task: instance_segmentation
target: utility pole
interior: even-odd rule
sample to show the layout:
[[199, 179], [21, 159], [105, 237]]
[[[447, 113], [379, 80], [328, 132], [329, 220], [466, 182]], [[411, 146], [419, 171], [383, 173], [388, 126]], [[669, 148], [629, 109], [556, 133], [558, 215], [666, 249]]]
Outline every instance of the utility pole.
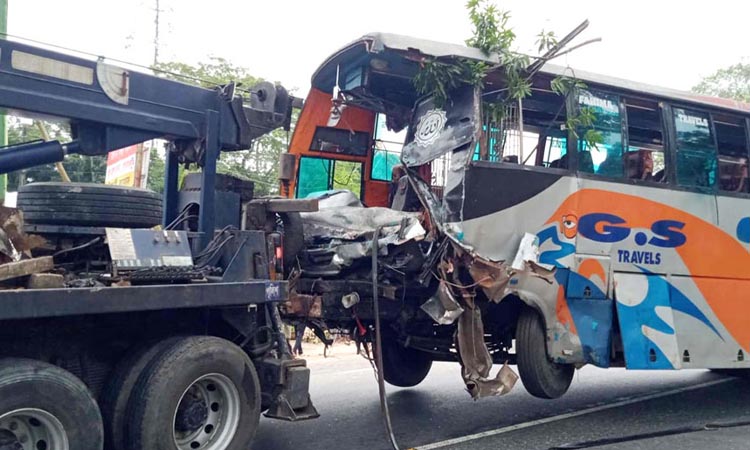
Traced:
[[[155, 67], [158, 64], [159, 60], [160, 30], [160, 15], [161, 11], [160, 6], [160, 0], [155, 0], [155, 23], [154, 46], [154, 58], [153, 63]], [[8, 1], [6, 0], [0, 0], [1, 1]]]
[[[6, 39], [7, 27], [8, 0], [0, 0], [0, 39]], [[0, 115], [0, 146], [7, 146], [8, 143], [7, 138], [7, 127], [5, 115]], [[2, 206], [5, 198], [7, 187], [7, 174], [0, 175], [0, 206]]]

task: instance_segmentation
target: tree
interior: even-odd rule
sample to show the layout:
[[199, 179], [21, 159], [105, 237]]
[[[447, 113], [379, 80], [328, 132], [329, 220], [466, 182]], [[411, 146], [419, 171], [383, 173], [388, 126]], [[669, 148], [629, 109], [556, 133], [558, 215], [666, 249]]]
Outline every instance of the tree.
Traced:
[[704, 78], [700, 83], [693, 88], [693, 92], [737, 100], [746, 102], [750, 102], [750, 64], [746, 63], [738, 63], [718, 70], [713, 74]]
[[[63, 163], [72, 181], [103, 183], [106, 173], [106, 156], [96, 156], [92, 157], [79, 155], [68, 155]], [[17, 171], [9, 174], [8, 181], [8, 191], [16, 191], [21, 186], [32, 182], [61, 181], [54, 164], [47, 164]], [[8, 145], [13, 145], [42, 140], [43, 136], [36, 122], [9, 115], [8, 120]], [[44, 123], [51, 139], [59, 140], [64, 142], [70, 140], [70, 133], [67, 127], [53, 123]]]
[[[217, 172], [254, 181], [256, 195], [268, 195], [278, 192], [278, 161], [281, 153], [287, 150], [288, 138], [287, 131], [278, 129], [257, 139], [249, 150], [222, 153], [217, 165]], [[161, 63], [155, 65], [154, 70], [166, 77], [184, 82], [189, 82], [208, 88], [212, 88], [234, 81], [238, 86], [238, 94], [249, 95], [248, 89], [262, 80], [251, 75], [247, 69], [233, 64], [223, 58], [213, 57], [208, 61], [192, 65], [177, 62]], [[152, 152], [151, 166], [149, 170], [149, 186], [158, 191], [162, 190], [164, 162], [158, 163], [153, 159], [156, 152]]]

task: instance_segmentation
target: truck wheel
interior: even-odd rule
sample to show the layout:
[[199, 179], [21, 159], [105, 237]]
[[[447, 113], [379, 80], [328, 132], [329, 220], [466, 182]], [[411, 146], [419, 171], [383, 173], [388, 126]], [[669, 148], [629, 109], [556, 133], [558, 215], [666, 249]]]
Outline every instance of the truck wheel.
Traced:
[[58, 367], [39, 361], [15, 358], [0, 360], [0, 448], [18, 450], [101, 450], [103, 446], [103, 435], [102, 422], [98, 406], [85, 384], [70, 373]]
[[151, 227], [161, 223], [162, 208], [160, 195], [146, 189], [133, 188], [111, 185], [103, 185], [87, 183], [68, 183], [44, 182], [26, 185], [21, 187], [18, 194], [18, 207], [23, 212], [25, 221], [31, 224], [112, 227]]
[[399, 387], [412, 387], [418, 385], [425, 379], [431, 368], [432, 364], [432, 360], [428, 353], [401, 346], [394, 338], [383, 338], [383, 374], [385, 381], [392, 385]]
[[260, 415], [261, 393], [258, 377], [251, 360], [237, 345], [219, 338], [208, 336], [194, 336], [180, 339], [150, 362], [138, 380], [128, 407], [128, 445], [131, 450], [247, 450], [250, 446], [258, 426]]
[[99, 398], [99, 403], [104, 424], [105, 446], [108, 450], [126, 450], [125, 440], [127, 435], [127, 406], [132, 393], [138, 379], [145, 368], [155, 357], [163, 352], [180, 339], [175, 337], [151, 343], [139, 347], [122, 358], [118, 363], [106, 383]]
[[516, 335], [517, 355], [517, 364], [521, 379], [527, 391], [532, 395], [539, 398], [552, 399], [562, 396], [568, 389], [571, 383], [574, 372], [574, 366], [567, 364], [560, 364], [552, 362], [547, 355], [546, 340], [546, 334], [541, 317], [534, 309], [527, 307], [522, 309], [517, 325]]

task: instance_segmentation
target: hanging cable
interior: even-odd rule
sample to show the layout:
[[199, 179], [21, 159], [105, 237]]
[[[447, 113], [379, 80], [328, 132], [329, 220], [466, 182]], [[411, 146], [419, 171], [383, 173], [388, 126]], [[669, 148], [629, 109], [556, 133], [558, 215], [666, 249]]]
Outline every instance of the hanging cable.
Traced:
[[389, 410], [386, 396], [384, 375], [383, 368], [382, 345], [382, 339], [379, 309], [378, 280], [378, 262], [377, 258], [378, 254], [378, 241], [382, 226], [378, 226], [375, 230], [371, 248], [372, 256], [372, 276], [373, 304], [375, 323], [375, 362], [377, 369], [377, 377], [381, 410], [384, 418], [386, 430], [393, 450], [399, 450], [399, 448], [394, 434]]

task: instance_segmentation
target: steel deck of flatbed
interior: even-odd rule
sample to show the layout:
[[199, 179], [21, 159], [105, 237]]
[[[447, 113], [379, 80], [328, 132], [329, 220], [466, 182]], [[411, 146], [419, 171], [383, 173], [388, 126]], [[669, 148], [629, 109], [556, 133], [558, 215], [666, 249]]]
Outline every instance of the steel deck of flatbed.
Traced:
[[25, 289], [0, 291], [0, 320], [45, 318], [78, 315], [120, 313], [169, 309], [198, 308], [211, 308], [250, 305], [283, 300], [287, 298], [288, 287], [286, 281], [277, 281], [258, 280], [248, 282], [169, 285], [48, 289]]

